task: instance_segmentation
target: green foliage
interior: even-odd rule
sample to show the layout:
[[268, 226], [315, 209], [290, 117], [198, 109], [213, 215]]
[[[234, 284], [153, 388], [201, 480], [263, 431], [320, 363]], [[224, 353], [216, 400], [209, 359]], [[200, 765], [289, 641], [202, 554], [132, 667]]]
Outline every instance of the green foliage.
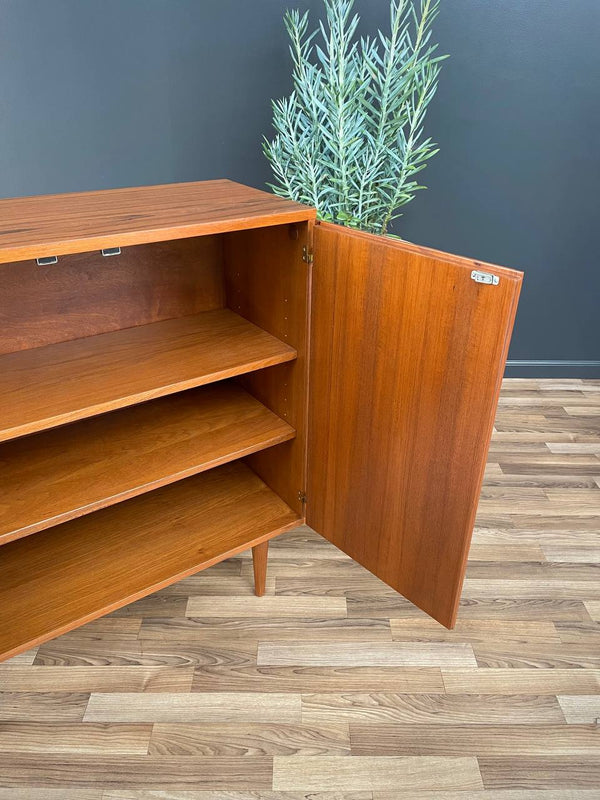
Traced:
[[430, 138], [425, 138], [423, 124], [427, 108], [435, 93], [443, 56], [436, 56], [437, 45], [431, 43], [431, 26], [439, 7], [439, 0], [421, 0], [417, 10], [414, 0], [390, 0], [390, 35], [378, 31], [378, 37], [357, 39], [358, 15], [352, 13], [354, 0], [325, 0], [326, 20], [316, 32], [308, 33], [308, 13], [301, 16], [298, 11], [286, 11], [285, 20], [293, 63], [293, 91], [289, 97], [273, 102], [275, 137], [262, 144], [277, 181], [270, 186], [278, 195], [315, 206], [320, 218], [376, 233], [386, 234], [389, 222], [400, 215], [399, 209], [412, 200], [416, 191], [423, 188], [415, 178], [438, 150]]

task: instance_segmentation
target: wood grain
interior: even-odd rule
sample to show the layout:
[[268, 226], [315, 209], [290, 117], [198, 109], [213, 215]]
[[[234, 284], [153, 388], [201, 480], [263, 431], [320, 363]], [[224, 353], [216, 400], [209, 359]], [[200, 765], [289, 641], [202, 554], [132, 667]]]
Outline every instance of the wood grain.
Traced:
[[[337, 555], [333, 558], [321, 559], [299, 558], [295, 559], [287, 558], [281, 560], [274, 556], [269, 563], [269, 574], [275, 576], [278, 580], [299, 578], [314, 589], [316, 589], [314, 580], [306, 580], [309, 572], [311, 579], [320, 578], [326, 581], [330, 579], [346, 583], [342, 584], [347, 588], [347, 578], [354, 578], [359, 585], [366, 584], [371, 586], [380, 584], [377, 578], [370, 573], [366, 573], [359, 563], [348, 559], [340, 559]], [[242, 566], [241, 575], [249, 574], [253, 571], [250, 563], [244, 562]], [[318, 592], [321, 593], [321, 585]]]
[[[347, 654], [354, 644], [362, 643], [361, 653], [371, 646], [375, 648], [378, 643], [389, 643], [389, 626], [381, 621], [340, 619], [326, 616], [298, 619], [293, 622], [288, 618], [253, 619], [232, 617], [219, 619], [207, 618], [166, 619], [145, 621], [139, 635], [142, 640], [149, 642], [157, 641], [165, 643], [170, 640], [180, 644], [215, 645], [224, 640], [243, 639], [248, 642], [252, 640], [265, 646], [272, 646], [280, 657], [279, 647], [293, 647], [299, 641], [308, 640], [307, 648], [333, 640], [339, 643], [345, 653], [345, 663], [352, 659]], [[427, 645], [422, 648], [413, 648], [405, 657], [410, 664], [422, 664], [428, 658], [433, 659]], [[460, 645], [461, 656], [460, 665], [475, 664], [473, 660], [466, 660], [462, 655], [462, 645]], [[452, 663], [452, 652], [448, 652], [448, 660]], [[311, 658], [310, 648], [306, 657]]]
[[156, 642], [107, 643], [104, 639], [94, 641], [60, 638], [41, 645], [36, 656], [35, 665], [68, 667], [83, 666], [162, 666], [183, 669], [214, 666], [235, 668], [246, 664], [255, 657], [256, 644], [237, 640], [222, 640], [219, 645], [206, 645], [182, 644], [178, 646], [170, 646]]
[[[398, 800], [597, 800], [598, 728], [592, 720], [600, 690], [600, 674], [594, 622], [600, 621], [600, 601], [595, 599], [600, 520], [586, 498], [591, 513], [583, 526], [580, 514], [545, 515], [538, 495], [497, 495], [499, 513], [478, 517], [469, 571], [480, 576], [461, 605], [458, 623], [452, 633], [430, 622], [425, 614], [305, 527], [271, 540], [266, 596], [254, 598], [250, 550], [30, 651], [0, 667], [0, 691], [6, 690], [0, 730], [16, 731], [13, 749], [8, 735], [0, 759], [0, 800], [217, 800]], [[186, 721], [186, 710], [168, 722], [121, 722], [82, 722], [90, 692], [110, 696], [105, 713], [118, 713], [120, 694], [152, 692], [151, 708], [168, 708], [172, 696], [211, 698], [224, 715], [236, 702], [227, 695], [258, 695], [266, 706], [282, 694], [301, 699], [305, 719], [292, 722]], [[569, 475], [569, 453], [558, 464], [541, 457], [522, 471], [528, 432], [549, 436], [545, 425], [534, 420], [500, 453], [491, 453], [485, 487], [593, 489], [600, 474], [600, 459], [594, 455]], [[531, 405], [554, 418], [564, 405], [600, 409], [600, 382], [507, 380], [503, 388], [504, 406], [523, 410], [523, 421], [531, 418]], [[360, 660], [362, 648], [426, 646], [439, 657], [433, 666], [352, 665], [351, 646]], [[118, 752], [120, 737], [99, 730], [152, 729], [148, 755]], [[455, 759], [473, 759], [488, 788], [447, 788], [446, 780], [459, 780]], [[257, 651], [276, 645], [294, 645], [299, 655], [286, 665], [257, 664]], [[480, 666], [448, 666], [445, 662], [454, 646], [472, 647]], [[298, 658], [309, 649], [329, 660], [340, 649], [341, 665], [301, 666]], [[273, 758], [290, 761], [274, 770], [297, 788], [273, 789]], [[78, 730], [86, 753], [72, 752]], [[406, 770], [406, 757], [419, 759], [419, 769]], [[567, 420], [562, 440], [575, 441]], [[495, 580], [496, 595], [484, 591], [487, 580]], [[579, 597], [569, 600], [574, 580]], [[311, 760], [333, 757], [335, 765]], [[392, 631], [404, 639], [391, 642]], [[140, 713], [150, 713], [140, 700]]]
[[429, 724], [351, 724], [350, 729], [352, 753], [356, 755], [371, 756], [419, 755], [460, 756], [467, 752], [480, 756], [511, 758], [516, 753], [522, 756], [550, 756], [573, 755], [592, 756], [600, 752], [600, 731], [592, 725], [567, 726], [563, 724], [481, 724], [441, 725], [434, 722]]
[[311, 374], [307, 522], [318, 532], [447, 627], [454, 626], [500, 385], [521, 284], [522, 273], [484, 265], [499, 278], [498, 286], [481, 286], [471, 280], [471, 270], [482, 267], [480, 263], [326, 224], [315, 225], [311, 315]]
[[592, 600], [584, 602], [584, 604], [591, 618], [597, 621], [600, 621], [600, 600]]
[[267, 565], [268, 555], [268, 541], [252, 547], [255, 594], [257, 597], [261, 597], [265, 594], [266, 588]]
[[439, 668], [413, 667], [347, 667], [257, 666], [254, 654], [244, 660], [240, 659], [237, 663], [221, 663], [203, 666], [195, 671], [193, 691], [209, 691], [218, 686], [227, 691], [294, 691], [298, 692], [383, 691], [432, 694], [437, 692], [444, 693], [444, 686]]
[[59, 691], [56, 689], [51, 692], [1, 692], [0, 697], [0, 721], [5, 722], [18, 722], [25, 721], [44, 722], [48, 721], [77, 722], [82, 720], [89, 698], [88, 694], [80, 692]]
[[0, 723], [0, 752], [15, 753], [69, 753], [109, 755], [114, 754], [132, 754], [145, 755], [148, 751], [152, 729], [152, 725], [132, 724], [81, 724], [71, 723], [59, 724], [26, 722], [28, 723]]
[[600, 720], [600, 691], [593, 695], [558, 695], [558, 700], [566, 720], [570, 724], [574, 724], [587, 723], [597, 725]]
[[565, 721], [556, 697], [521, 694], [514, 697], [470, 694], [466, 696], [435, 694], [430, 696], [425, 694], [413, 695], [388, 692], [389, 693], [305, 694], [302, 699], [302, 722], [314, 724], [318, 722], [339, 723], [345, 722], [384, 723], [424, 723], [440, 725], [453, 724], [476, 724], [483, 721], [489, 724], [524, 724], [531, 722], [542, 724], [560, 724]]
[[329, 617], [338, 619], [346, 617], [346, 602], [344, 598], [306, 597], [287, 598], [283, 596], [264, 597], [258, 600], [253, 598], [223, 597], [216, 604], [212, 598], [200, 596], [190, 597], [184, 615], [189, 617], [214, 618], [227, 618], [238, 619], [247, 617], [254, 618], [267, 614], [272, 618], [279, 619], [310, 618], [321, 619]]
[[536, 642], [557, 642], [561, 640], [553, 621], [489, 620], [459, 620], [452, 632], [441, 628], [435, 620], [407, 619], [389, 619], [393, 641], [445, 641], [452, 642], [459, 641], [466, 642], [488, 641], [490, 637], [497, 641]]
[[600, 646], [600, 623], [593, 621], [588, 622], [565, 623], [555, 623], [557, 632], [561, 642], [565, 643], [590, 644], [595, 644]]
[[344, 725], [334, 726], [310, 726], [287, 723], [283, 720], [276, 723], [250, 723], [241, 720], [230, 723], [208, 722], [200, 724], [178, 723], [158, 723], [153, 726], [149, 755], [247, 756], [300, 755], [304, 756], [325, 755], [350, 755], [350, 745], [348, 727]]
[[[307, 800], [305, 793], [299, 793], [289, 792], [284, 794], [274, 792], [270, 790], [245, 792], [222, 792], [220, 797], [208, 792], [195, 792], [192, 797], [185, 797], [181, 798], [176, 795], [173, 799], [167, 796], [167, 800], [284, 800]], [[314, 800], [373, 800], [372, 792], [320, 792], [313, 795]], [[165, 800], [165, 797], [154, 796], [133, 791], [129, 792], [123, 791], [106, 793], [101, 800]], [[4, 800], [1, 795], [0, 800]]]
[[586, 789], [597, 791], [600, 784], [600, 760], [595, 756], [590, 757], [578, 756], [546, 756], [542, 757], [520, 757], [511, 759], [510, 765], [505, 759], [499, 758], [482, 757], [478, 760], [485, 789], [511, 789], [515, 788], [527, 790], [571, 788], [571, 790]]
[[64, 256], [52, 267], [38, 267], [34, 261], [4, 264], [0, 266], [0, 318], [2, 325], [1, 354], [89, 336], [221, 308], [225, 305], [222, 256], [222, 236], [208, 236], [124, 248], [119, 256], [105, 258], [99, 251]]
[[299, 523], [299, 518], [250, 470], [239, 462], [221, 467], [70, 522], [51, 530], [4, 545], [0, 550], [3, 580], [0, 589], [0, 652], [4, 658], [68, 630], [243, 550]]
[[37, 654], [37, 647], [34, 647], [7, 660], [4, 664], [6, 666], [32, 665], [34, 661]]
[[228, 234], [224, 239], [224, 264], [227, 304], [235, 312], [295, 349], [298, 358], [284, 364], [242, 376], [238, 378], [250, 392], [297, 431], [296, 438], [268, 453], [257, 453], [249, 458], [248, 463], [267, 484], [294, 510], [303, 516], [304, 510], [301, 494], [306, 490], [306, 455], [308, 412], [308, 359], [310, 267], [303, 259], [304, 248], [309, 246], [309, 227], [306, 223], [274, 228], [244, 231]]
[[[12, 659], [0, 668], [0, 688], [4, 691], [33, 692], [51, 692], [59, 685], [63, 691], [76, 692], [186, 692], [190, 691], [194, 673], [194, 667], [146, 666], [114, 666], [109, 670], [93, 666], [75, 666], [67, 670], [60, 667], [11, 665]], [[103, 638], [101, 634], [96, 634], [96, 639]], [[78, 640], [80, 647], [82, 642]]]
[[239, 693], [152, 694], [138, 693], [91, 693], [83, 720], [93, 722], [129, 722], [133, 719], [146, 722], [218, 722], [229, 723], [260, 722], [299, 723], [301, 714], [301, 699], [299, 695], [288, 693], [277, 694]]
[[474, 597], [497, 597], [500, 592], [504, 591], [516, 598], [531, 599], [549, 594], [559, 599], [566, 599], [570, 600], [592, 598], [600, 598], [600, 584], [594, 580], [570, 580], [565, 576], [563, 580], [525, 578], [505, 579], [465, 579], [464, 594], [465, 598]]
[[0, 765], [0, 782], [15, 787], [43, 786], [66, 788], [86, 788], [104, 785], [111, 788], [153, 789], [158, 785], [168, 791], [230, 790], [242, 792], [269, 789], [272, 785], [272, 759], [267, 757], [248, 757], [241, 763], [236, 757], [199, 757], [177, 756], [153, 757], [121, 754], [104, 756], [83, 754], [72, 755], [35, 753], [31, 754], [18, 754], [3, 759]]
[[[589, 616], [583, 601], [558, 599], [543, 597], [523, 599], [507, 596], [509, 592], [505, 591], [502, 597], [477, 597], [461, 598], [460, 611], [461, 620], [544, 620], [549, 617], [554, 620], [567, 620], [571, 621], [588, 620]], [[350, 617], [404, 617], [423, 618], [414, 607], [398, 595], [394, 597], [367, 590], [352, 590], [347, 586], [348, 613]], [[293, 582], [285, 581], [288, 586]]]
[[45, 787], [30, 787], [20, 788], [12, 787], [7, 789], [0, 787], [0, 800], [105, 800], [102, 790], [98, 789], [89, 789], [75, 788], [77, 789], [62, 788], [56, 789]]
[[235, 230], [297, 222], [316, 218], [314, 209], [226, 180], [207, 181], [0, 200], [0, 263], [102, 249], [106, 247], [123, 246], [186, 238]]
[[[517, 789], [507, 789], [474, 791], [469, 793], [468, 800], [595, 800], [594, 790], [577, 789], [572, 791], [568, 789], [524, 790]], [[464, 792], [446, 791], [428, 791], [419, 793], [419, 800], [465, 800]], [[414, 794], [407, 792], [378, 792], [373, 794], [373, 800], [414, 800]], [[113, 799], [111, 795], [111, 800], [137, 800], [137, 798], [120, 796]]]
[[0, 491], [2, 498], [0, 509], [0, 545], [146, 492], [292, 438], [296, 434], [292, 428], [235, 384], [227, 382], [169, 396], [36, 435], [5, 443], [0, 449]]
[[307, 792], [327, 790], [389, 790], [400, 786], [417, 791], [431, 788], [461, 790], [465, 791], [483, 788], [476, 758], [378, 757], [307, 757], [300, 759], [284, 756], [276, 756], [273, 760], [273, 789], [283, 791], [302, 791]]
[[600, 693], [600, 670], [586, 669], [543, 669], [496, 668], [488, 669], [475, 668], [477, 669], [443, 669], [442, 674], [445, 691], [449, 694], [466, 694], [470, 693], [499, 695], [521, 693], [548, 694], [552, 695], [567, 694], [581, 694]]
[[600, 669], [600, 650], [597, 645], [583, 644], [549, 644], [498, 643], [492, 641], [484, 643], [477, 643], [472, 646], [479, 666], [489, 668], [516, 668], [589, 669], [596, 670]]
[[330, 644], [324, 643], [284, 644], [265, 642], [259, 645], [257, 660], [258, 665], [302, 666], [431, 666], [443, 664], [447, 666], [476, 666], [471, 646], [465, 643], [450, 644], [424, 643], [393, 643], [359, 642], [348, 643], [339, 642]]
[[19, 436], [220, 380], [253, 370], [292, 360], [297, 356], [295, 350], [227, 309], [219, 309], [198, 315], [184, 317], [0, 356], [0, 441]]

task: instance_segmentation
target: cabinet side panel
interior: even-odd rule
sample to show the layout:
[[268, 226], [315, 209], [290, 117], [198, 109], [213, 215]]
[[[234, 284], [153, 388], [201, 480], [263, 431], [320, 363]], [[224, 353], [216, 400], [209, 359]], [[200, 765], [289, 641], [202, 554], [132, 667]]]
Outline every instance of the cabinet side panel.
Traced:
[[243, 376], [240, 381], [251, 394], [295, 428], [296, 439], [249, 457], [247, 461], [257, 474], [298, 513], [303, 513], [303, 504], [299, 497], [305, 486], [307, 418], [307, 374], [308, 304], [310, 267], [303, 259], [303, 249], [308, 246], [309, 223], [289, 225], [233, 233], [225, 235], [224, 250], [226, 297], [229, 308], [296, 349], [298, 354], [295, 361]]
[[123, 248], [120, 255], [105, 257], [98, 251], [60, 256], [56, 265], [40, 267], [33, 260], [0, 265], [0, 353], [13, 352], [216, 309], [224, 306], [224, 287], [222, 261], [222, 236], [206, 236]]
[[[307, 523], [396, 590], [448, 627], [454, 625], [492, 427], [521, 281], [520, 273], [321, 223], [316, 226], [312, 288]], [[483, 269], [499, 279], [497, 285], [476, 283], [471, 272]]]

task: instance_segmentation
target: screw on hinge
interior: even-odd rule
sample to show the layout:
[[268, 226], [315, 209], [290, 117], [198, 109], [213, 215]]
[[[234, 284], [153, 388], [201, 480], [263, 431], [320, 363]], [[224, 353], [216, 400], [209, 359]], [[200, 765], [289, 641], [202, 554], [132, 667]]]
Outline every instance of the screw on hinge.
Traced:
[[304, 504], [307, 502], [307, 498], [305, 492], [301, 489], [298, 493], [298, 498], [300, 502]]
[[304, 262], [308, 264], [312, 264], [313, 262], [313, 254], [305, 245], [303, 248], [303, 255], [302, 257]]

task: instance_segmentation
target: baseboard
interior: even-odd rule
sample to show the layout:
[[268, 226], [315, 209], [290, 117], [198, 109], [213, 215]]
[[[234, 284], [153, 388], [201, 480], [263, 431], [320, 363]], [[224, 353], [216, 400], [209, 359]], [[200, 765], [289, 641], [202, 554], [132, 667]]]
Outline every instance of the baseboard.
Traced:
[[591, 379], [600, 378], [600, 360], [508, 360], [506, 366], [505, 377], [558, 378], [586, 378]]

